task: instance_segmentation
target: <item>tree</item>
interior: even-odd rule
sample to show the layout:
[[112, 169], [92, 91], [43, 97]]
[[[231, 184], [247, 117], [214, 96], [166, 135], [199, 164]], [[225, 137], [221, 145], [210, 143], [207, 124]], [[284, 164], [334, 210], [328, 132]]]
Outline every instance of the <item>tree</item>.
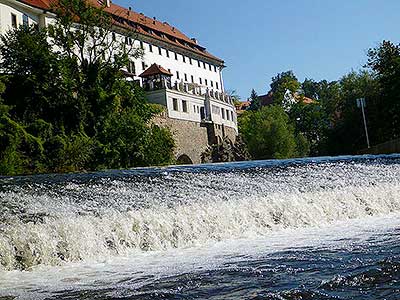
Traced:
[[261, 105], [259, 97], [257, 93], [254, 89], [252, 89], [250, 97], [250, 101], [251, 103], [249, 109], [252, 110], [257, 110], [261, 108]]
[[329, 118], [320, 103], [317, 102], [309, 104], [304, 104], [303, 102], [299, 102], [293, 105], [289, 113], [290, 118], [295, 125], [295, 132], [299, 135], [306, 139], [312, 155], [317, 156], [325, 153], [326, 140], [326, 136], [330, 125]]
[[[4, 59], [0, 62], [0, 67], [8, 73], [4, 95], [4, 104], [0, 110], [6, 111], [1, 119], [9, 125], [0, 125], [0, 138], [8, 151], [6, 157], [14, 157], [20, 167], [2, 173], [58, 172], [108, 168], [124, 168], [164, 164], [171, 162], [173, 155], [174, 142], [169, 131], [151, 124], [151, 118], [161, 110], [147, 103], [144, 91], [132, 82], [126, 81], [120, 69], [128, 63], [129, 55], [138, 56], [141, 51], [133, 48], [129, 35], [126, 44], [117, 44], [110, 31], [112, 23], [111, 17], [104, 12], [104, 7], [93, 7], [83, 0], [61, 0], [54, 9], [58, 14], [56, 23], [47, 30], [40, 30], [33, 27], [20, 27], [1, 37], [0, 54]], [[11, 134], [7, 128], [13, 128]]]
[[381, 91], [379, 97], [374, 103], [376, 115], [374, 119], [374, 124], [379, 130], [376, 135], [378, 139], [377, 142], [383, 142], [400, 137], [400, 52], [400, 45], [395, 45], [391, 42], [387, 41], [383, 41], [379, 46], [368, 51], [368, 61], [367, 65], [373, 73], [374, 78], [379, 82]]
[[290, 122], [289, 117], [281, 106], [271, 105], [273, 106], [264, 107], [257, 111], [251, 111], [245, 112], [243, 116], [239, 119], [239, 129], [247, 145], [249, 152], [254, 159], [288, 158], [306, 155], [307, 149], [306, 143], [303, 138], [295, 135], [294, 127]]
[[297, 78], [294, 74], [293, 71], [286, 71], [288, 72], [283, 72], [272, 78], [272, 82], [270, 86], [271, 87], [271, 91], [273, 94], [274, 104], [279, 105], [281, 105], [284, 100], [284, 96], [287, 90], [288, 90], [293, 94], [294, 94], [300, 89], [301, 85]]
[[[366, 141], [365, 134], [361, 112], [356, 103], [356, 99], [364, 97], [368, 104], [366, 109], [367, 113], [369, 128], [373, 129], [374, 127], [372, 120], [374, 119], [375, 107], [374, 103], [379, 89], [374, 79], [369, 72], [363, 71], [357, 73], [353, 71], [340, 79], [339, 84], [340, 88], [339, 97], [339, 101], [337, 102], [336, 111], [337, 116], [335, 121], [328, 133], [329, 143], [328, 147], [331, 155], [344, 154], [355, 154], [360, 150], [366, 148]], [[371, 141], [375, 140], [375, 133], [371, 130]]]

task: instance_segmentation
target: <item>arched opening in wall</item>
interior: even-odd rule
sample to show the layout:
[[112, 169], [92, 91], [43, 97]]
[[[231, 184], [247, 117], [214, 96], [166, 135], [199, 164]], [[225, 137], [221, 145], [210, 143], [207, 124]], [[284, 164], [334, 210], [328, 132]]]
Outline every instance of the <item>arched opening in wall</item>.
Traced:
[[178, 157], [177, 162], [178, 165], [188, 165], [193, 164], [193, 162], [188, 155], [184, 154], [182, 154], [182, 155]]

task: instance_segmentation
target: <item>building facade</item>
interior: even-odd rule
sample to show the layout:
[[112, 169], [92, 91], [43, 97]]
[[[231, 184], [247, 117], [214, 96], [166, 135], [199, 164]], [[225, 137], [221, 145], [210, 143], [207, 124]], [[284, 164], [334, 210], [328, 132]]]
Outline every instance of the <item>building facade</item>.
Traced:
[[[156, 124], [168, 127], [172, 132], [177, 144], [176, 155], [179, 161], [187, 163], [201, 163], [201, 154], [210, 146], [228, 137], [234, 143], [237, 133], [237, 120], [236, 111], [231, 98], [225, 94], [222, 72], [225, 66], [223, 60], [212, 55], [193, 38], [189, 38], [176, 28], [168, 24], [135, 12], [130, 8], [124, 8], [115, 4], [108, 0], [87, 0], [96, 6], [104, 6], [105, 11], [112, 16], [115, 28], [111, 38], [121, 42], [131, 44], [142, 51], [144, 55], [139, 58], [132, 57], [130, 64], [125, 71], [129, 80], [138, 81], [146, 90], [150, 102], [161, 104], [165, 107], [165, 112], [154, 120]], [[0, 32], [4, 33], [21, 25], [36, 25], [43, 28], [55, 21], [55, 16], [52, 12], [52, 0], [0, 0]], [[135, 39], [130, 39], [134, 32]]]

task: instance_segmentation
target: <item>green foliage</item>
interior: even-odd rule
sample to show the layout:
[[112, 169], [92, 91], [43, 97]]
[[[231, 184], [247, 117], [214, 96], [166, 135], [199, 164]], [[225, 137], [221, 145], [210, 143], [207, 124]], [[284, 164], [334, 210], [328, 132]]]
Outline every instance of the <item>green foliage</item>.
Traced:
[[[294, 127], [290, 122], [289, 116], [285, 112], [282, 107], [274, 105], [275, 106], [264, 107], [257, 111], [247, 111], [239, 120], [239, 129], [246, 143], [251, 156], [255, 159], [288, 158], [295, 157], [299, 155], [306, 155], [307, 150], [306, 143], [303, 138], [297, 137], [295, 133]], [[300, 145], [296, 145], [298, 141]]]
[[378, 129], [375, 135], [377, 142], [382, 142], [400, 137], [400, 51], [400, 45], [395, 45], [388, 41], [383, 41], [382, 44], [375, 48], [368, 51], [368, 62], [367, 66], [372, 70], [374, 78], [376, 79], [380, 87], [379, 97], [370, 103], [374, 108], [374, 118], [372, 121], [374, 125]]
[[272, 78], [271, 89], [272, 94], [273, 92], [274, 104], [279, 105], [283, 103], [285, 93], [288, 90], [293, 93], [297, 92], [300, 89], [301, 85], [297, 78], [294, 74], [293, 71], [286, 71], [288, 72], [283, 72]]
[[25, 128], [16, 122], [10, 119], [7, 115], [0, 116], [0, 174], [11, 175], [23, 173], [31, 173], [43, 170], [42, 162], [43, 160], [43, 147], [39, 139], [26, 132]]
[[[113, 24], [110, 16], [101, 8], [91, 7], [86, 0], [61, 0], [55, 9], [60, 13], [55, 24], [44, 31], [24, 26], [13, 30], [1, 37], [0, 54], [3, 59], [0, 66], [8, 74], [1, 80], [0, 89], [4, 100], [0, 100], [0, 174], [20, 174], [42, 172], [67, 172], [113, 168], [126, 168], [138, 166], [163, 165], [172, 161], [174, 144], [171, 134], [166, 130], [151, 125], [151, 118], [161, 110], [157, 107], [147, 103], [144, 91], [138, 86], [124, 79], [120, 69], [127, 63], [128, 55], [140, 56], [141, 51], [128, 46], [120, 45], [108, 37]], [[74, 21], [80, 19], [79, 27]]]
[[343, 77], [339, 82], [340, 88], [339, 95], [339, 99], [336, 105], [336, 119], [333, 124], [328, 133], [328, 144], [329, 154], [355, 154], [359, 150], [366, 148], [366, 140], [361, 111], [355, 103], [358, 98], [364, 97], [368, 103], [367, 112], [367, 116], [373, 117], [374, 109], [372, 103], [377, 96], [378, 88], [374, 79], [368, 72], [363, 71], [358, 73], [352, 72]]
[[[324, 152], [324, 147], [326, 143], [326, 135], [329, 128], [329, 119], [323, 108], [321, 104], [317, 102], [310, 104], [306, 104], [302, 102], [299, 102], [293, 105], [289, 113], [291, 119], [294, 123], [296, 132], [300, 137], [303, 141], [300, 143], [306, 144], [309, 151], [305, 151], [305, 154], [309, 152], [314, 156], [319, 155]], [[301, 151], [298, 153], [302, 153]]]
[[256, 91], [253, 88], [251, 92], [250, 99], [251, 103], [249, 109], [252, 110], [257, 110], [261, 108], [260, 100], [258, 95]]

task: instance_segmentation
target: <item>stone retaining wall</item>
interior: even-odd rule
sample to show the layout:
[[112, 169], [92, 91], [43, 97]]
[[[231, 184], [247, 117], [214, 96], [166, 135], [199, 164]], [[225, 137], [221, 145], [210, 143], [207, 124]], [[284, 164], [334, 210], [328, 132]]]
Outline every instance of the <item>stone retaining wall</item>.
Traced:
[[[201, 123], [183, 120], [173, 119], [166, 116], [166, 112], [153, 118], [153, 123], [161, 127], [168, 128], [172, 134], [176, 144], [175, 155], [178, 163], [189, 163], [198, 164], [202, 163], [201, 156], [211, 144], [223, 140], [224, 136], [228, 136], [231, 141], [235, 142], [237, 134], [235, 129], [230, 127], [222, 127], [212, 123]], [[218, 136], [221, 138], [216, 138]]]

